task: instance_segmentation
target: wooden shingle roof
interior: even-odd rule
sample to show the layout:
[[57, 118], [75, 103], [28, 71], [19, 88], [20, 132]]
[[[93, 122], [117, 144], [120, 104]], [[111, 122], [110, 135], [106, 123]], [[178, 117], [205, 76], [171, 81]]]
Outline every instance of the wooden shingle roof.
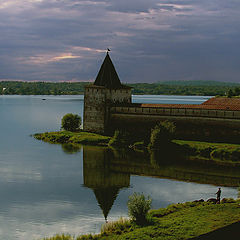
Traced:
[[107, 51], [107, 53], [106, 56], [102, 64], [95, 81], [93, 85], [97, 86], [101, 86], [105, 87], [109, 89], [118, 89], [123, 88], [117, 73], [109, 55]]

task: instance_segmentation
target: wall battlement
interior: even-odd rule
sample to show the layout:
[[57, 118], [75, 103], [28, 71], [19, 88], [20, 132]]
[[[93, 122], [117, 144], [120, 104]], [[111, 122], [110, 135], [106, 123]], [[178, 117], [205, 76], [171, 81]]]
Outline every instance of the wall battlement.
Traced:
[[143, 107], [139, 107], [131, 106], [127, 107], [123, 106], [112, 106], [110, 109], [110, 114], [126, 114], [147, 115], [151, 115], [168, 116], [199, 117], [213, 118], [234, 119], [239, 119], [240, 121], [240, 111], [222, 110], [205, 109], [177, 108], [171, 108]]
[[131, 132], [137, 133], [139, 137], [144, 136], [149, 136], [151, 130], [158, 122], [168, 120], [174, 122], [176, 126], [176, 130], [177, 138], [181, 139], [202, 140], [225, 142], [234, 142], [240, 143], [240, 111], [223, 110], [187, 108], [165, 108], [133, 106], [121, 106], [111, 106], [109, 113], [109, 132], [114, 132], [115, 129], [122, 129]]

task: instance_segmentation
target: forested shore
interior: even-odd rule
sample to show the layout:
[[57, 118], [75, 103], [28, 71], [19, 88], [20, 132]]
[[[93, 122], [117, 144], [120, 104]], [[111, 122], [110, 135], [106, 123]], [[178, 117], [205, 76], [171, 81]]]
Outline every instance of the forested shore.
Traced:
[[[234, 96], [240, 96], [240, 84], [235, 83], [231, 83], [211, 81], [167, 81], [169, 82], [147, 83], [142, 83], [126, 84], [133, 88], [132, 93], [138, 95], [136, 94], [163, 95], [185, 95], [208, 96], [223, 96], [227, 95]], [[0, 81], [0, 94], [5, 95], [79, 95], [84, 93], [84, 86], [90, 84], [90, 82], [33, 82], [11, 81]]]

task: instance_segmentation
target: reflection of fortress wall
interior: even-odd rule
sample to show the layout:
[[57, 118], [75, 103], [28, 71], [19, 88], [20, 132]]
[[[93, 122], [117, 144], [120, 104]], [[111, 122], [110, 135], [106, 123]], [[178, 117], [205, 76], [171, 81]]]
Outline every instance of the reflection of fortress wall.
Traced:
[[206, 184], [212, 184], [222, 186], [234, 186], [236, 187], [240, 185], [240, 172], [236, 172], [236, 174], [231, 175], [231, 169], [229, 172], [224, 168], [216, 170], [217, 169], [208, 170], [209, 166], [204, 168], [194, 169], [194, 171], [188, 166], [181, 166], [175, 165], [171, 166], [152, 166], [141, 164], [142, 165], [129, 164], [117, 163], [119, 164], [114, 164], [110, 167], [113, 171], [117, 171], [125, 173], [129, 173], [134, 175], [149, 176], [153, 176], [161, 178], [174, 179], [178, 180], [194, 182]]
[[202, 183], [219, 185], [220, 186], [240, 186], [240, 170], [238, 167], [222, 166], [211, 164], [202, 163], [194, 161], [186, 161], [182, 159], [172, 159], [166, 155], [152, 152], [150, 156], [139, 152], [131, 151], [130, 149], [126, 150], [111, 149], [100, 147], [91, 147], [83, 146], [83, 163], [84, 185], [87, 187], [92, 189], [105, 218], [106, 219], [121, 188], [129, 187], [130, 183], [130, 175], [155, 176], [155, 177], [172, 179]]
[[129, 187], [130, 183], [130, 174], [126, 173], [118, 172], [113, 172], [110, 168], [110, 162], [112, 154], [109, 149], [103, 148], [92, 148], [88, 151], [88, 147], [83, 147], [83, 165], [84, 185], [87, 187], [92, 189], [94, 193], [99, 205], [103, 212], [105, 219], [107, 219], [108, 214], [111, 209], [114, 202], [121, 188]]
[[187, 181], [210, 184], [226, 186], [240, 186], [240, 169], [235, 167], [227, 166], [216, 165], [213, 163], [205, 163], [193, 161], [187, 161], [183, 159], [172, 159], [159, 153], [155, 155], [152, 151], [150, 158], [145, 155], [140, 153], [136, 154], [134, 152], [126, 154], [122, 154], [121, 151], [115, 151], [110, 166], [112, 171], [117, 172], [128, 173], [132, 175], [153, 176], [161, 178], [166, 178]]
[[83, 147], [83, 154], [84, 184], [85, 186], [90, 188], [105, 187], [120, 187], [118, 188], [128, 187], [130, 183], [130, 174], [115, 172], [111, 171], [110, 166], [110, 162], [112, 154], [110, 150], [106, 148], [95, 148], [91, 148], [91, 151], [87, 151], [87, 147]]

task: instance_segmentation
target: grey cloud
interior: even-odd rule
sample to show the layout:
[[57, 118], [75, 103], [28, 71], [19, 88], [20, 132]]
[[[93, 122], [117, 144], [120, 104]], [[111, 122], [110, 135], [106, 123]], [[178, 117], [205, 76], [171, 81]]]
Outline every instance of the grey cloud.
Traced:
[[[77, 79], [81, 80], [94, 79], [105, 53], [95, 50], [104, 50], [109, 46], [112, 50], [111, 55], [121, 78], [124, 82], [128, 81], [141, 82], [150, 82], [162, 80], [187, 79], [219, 80], [224, 81], [238, 81], [240, 70], [235, 62], [239, 62], [239, 50], [237, 40], [240, 36], [239, 17], [240, 4], [233, 0], [194, 1], [186, 0], [162, 0], [102, 1], [47, 0], [39, 2], [26, 1], [25, 7], [7, 8], [0, 8], [0, 79], [52, 80], [52, 81]], [[52, 59], [59, 59], [56, 61], [49, 61]]]
[[141, 12], [147, 12], [150, 10], [148, 9], [157, 8], [157, 2], [159, 1], [153, 0], [147, 0], [149, 1], [141, 0], [132, 0], [130, 1], [126, 0], [118, 1], [114, 0], [116, 1], [109, 1], [107, 2], [111, 4], [110, 5], [107, 9], [119, 12], [127, 12], [125, 13], [134, 12], [132, 13]]

